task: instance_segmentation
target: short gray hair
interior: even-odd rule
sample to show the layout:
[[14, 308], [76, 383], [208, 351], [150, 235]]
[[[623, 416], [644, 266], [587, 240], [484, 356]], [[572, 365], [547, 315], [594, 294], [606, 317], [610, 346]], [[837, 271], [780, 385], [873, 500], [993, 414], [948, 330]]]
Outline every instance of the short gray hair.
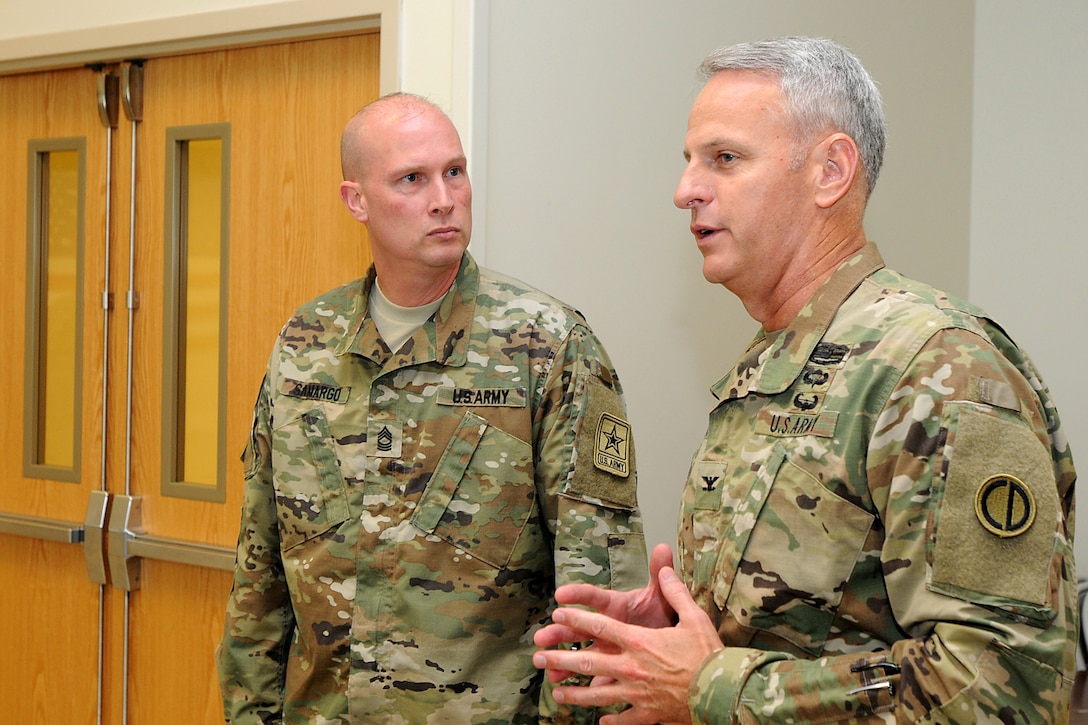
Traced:
[[704, 81], [724, 70], [746, 70], [777, 78], [800, 140], [829, 127], [848, 135], [856, 142], [871, 194], [881, 169], [887, 140], [887, 131], [881, 96], [876, 84], [855, 55], [835, 42], [825, 39], [792, 36], [724, 47], [709, 53], [697, 70]]

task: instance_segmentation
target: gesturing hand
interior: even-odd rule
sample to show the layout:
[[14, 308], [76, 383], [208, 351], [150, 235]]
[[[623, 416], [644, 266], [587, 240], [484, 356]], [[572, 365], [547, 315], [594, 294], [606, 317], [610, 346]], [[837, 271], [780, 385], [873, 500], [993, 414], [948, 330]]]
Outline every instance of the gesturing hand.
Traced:
[[627, 703], [632, 706], [621, 713], [601, 718], [602, 725], [641, 725], [690, 722], [686, 694], [698, 668], [709, 654], [723, 647], [715, 627], [671, 568], [671, 551], [659, 545], [652, 554], [650, 583], [646, 588], [632, 592], [612, 592], [587, 585], [572, 585], [556, 591], [561, 604], [579, 604], [597, 609], [597, 613], [564, 606], [553, 613], [553, 624], [541, 629], [534, 638], [537, 646], [550, 647], [563, 642], [594, 641], [592, 646], [578, 650], [540, 650], [534, 656], [534, 665], [549, 671], [549, 679], [557, 683], [573, 672], [594, 676], [590, 687], [560, 686], [552, 692], [557, 702], [588, 707]]

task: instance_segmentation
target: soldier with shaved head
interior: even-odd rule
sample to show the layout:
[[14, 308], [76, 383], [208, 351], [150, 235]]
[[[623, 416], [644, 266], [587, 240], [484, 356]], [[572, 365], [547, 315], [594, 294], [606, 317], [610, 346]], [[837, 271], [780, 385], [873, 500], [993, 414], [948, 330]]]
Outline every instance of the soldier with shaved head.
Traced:
[[396, 93], [370, 104], [349, 121], [343, 135], [341, 198], [352, 215], [367, 228], [374, 263], [366, 275], [303, 305], [281, 330], [258, 397], [251, 438], [244, 454], [246, 481], [234, 583], [217, 660], [227, 719], [230, 723], [595, 723], [596, 709], [556, 705], [550, 684], [531, 662], [534, 633], [548, 622], [557, 585], [578, 582], [618, 588], [636, 588], [646, 582], [646, 554], [636, 496], [634, 448], [618, 376], [599, 340], [577, 310], [514, 279], [480, 268], [467, 251], [471, 233], [471, 186], [458, 133], [445, 114], [424, 98]]

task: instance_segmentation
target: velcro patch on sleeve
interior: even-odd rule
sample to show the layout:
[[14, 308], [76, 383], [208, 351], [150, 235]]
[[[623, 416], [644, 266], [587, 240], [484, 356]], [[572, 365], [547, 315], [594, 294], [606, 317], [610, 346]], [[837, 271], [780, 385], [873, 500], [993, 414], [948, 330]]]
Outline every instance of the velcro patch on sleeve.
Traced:
[[634, 445], [631, 425], [627, 420], [619, 397], [614, 390], [594, 375], [580, 374], [579, 387], [584, 386], [585, 411], [575, 445], [578, 452], [576, 468], [570, 492], [626, 508], [637, 506]]
[[986, 404], [998, 406], [1014, 412], [1019, 412], [1021, 408], [1020, 401], [1014, 388], [1006, 382], [980, 377], [971, 377], [969, 384], [969, 394], [973, 399]]
[[604, 411], [598, 418], [595, 437], [594, 456], [594, 465], [598, 468], [625, 478], [632, 474], [631, 465], [631, 426], [626, 421]]
[[1049, 575], [1060, 506], [1050, 453], [1027, 425], [967, 404], [952, 404], [947, 422], [949, 433], [946, 449], [947, 478], [942, 499], [936, 502], [937, 514], [932, 564], [932, 586], [936, 590], [990, 606], [1021, 603], [1042, 608], [1050, 607]]

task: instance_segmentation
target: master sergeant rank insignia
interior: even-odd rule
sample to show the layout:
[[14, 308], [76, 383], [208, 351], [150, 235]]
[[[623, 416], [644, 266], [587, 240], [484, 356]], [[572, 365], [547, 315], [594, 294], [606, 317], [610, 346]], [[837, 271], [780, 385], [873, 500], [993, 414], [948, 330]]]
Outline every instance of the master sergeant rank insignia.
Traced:
[[594, 449], [594, 463], [596, 467], [604, 471], [626, 478], [630, 473], [630, 452], [631, 430], [630, 426], [627, 422], [608, 413], [603, 411], [597, 424]]

